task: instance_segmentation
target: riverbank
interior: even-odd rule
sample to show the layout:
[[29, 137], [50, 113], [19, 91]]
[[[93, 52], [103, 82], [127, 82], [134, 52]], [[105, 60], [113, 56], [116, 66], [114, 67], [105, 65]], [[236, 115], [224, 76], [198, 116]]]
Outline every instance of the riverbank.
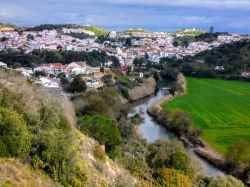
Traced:
[[152, 77], [149, 78], [144, 80], [143, 79], [143, 83], [141, 85], [129, 90], [128, 92], [129, 98], [129, 100], [133, 102], [134, 101], [136, 101], [149, 96], [153, 94], [155, 92], [156, 86], [156, 82], [154, 78]]
[[[203, 141], [199, 139], [189, 135], [188, 133], [185, 133], [179, 136], [179, 137], [181, 141], [190, 146], [197, 155], [203, 158], [211, 164], [218, 168], [219, 168], [223, 170], [225, 169], [225, 159], [212, 148]], [[184, 95], [187, 93], [187, 85], [185, 77], [181, 74], [179, 74], [177, 79], [175, 88], [176, 88], [174, 96], [172, 95], [167, 95], [160, 99], [149, 107], [148, 107], [147, 111], [155, 120], [159, 122], [160, 114], [162, 110], [161, 105], [166, 102], [168, 102], [176, 98], [177, 97]]]

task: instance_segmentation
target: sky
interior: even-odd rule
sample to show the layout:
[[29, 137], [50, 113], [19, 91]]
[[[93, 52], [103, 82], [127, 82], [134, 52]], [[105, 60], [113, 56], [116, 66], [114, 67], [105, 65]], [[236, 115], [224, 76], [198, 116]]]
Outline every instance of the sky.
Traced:
[[235, 33], [250, 34], [250, 0], [0, 0], [0, 22], [8, 22], [16, 24], [19, 26], [33, 26], [46, 23], [50, 24], [67, 23], [74, 23], [82, 25], [86, 24], [99, 26], [111, 30], [117, 30], [119, 31], [131, 28], [138, 27], [148, 29], [154, 31], [174, 31], [186, 28], [192, 28], [208, 30], [210, 26], [214, 26], [216, 31], [227, 31], [231, 33]]

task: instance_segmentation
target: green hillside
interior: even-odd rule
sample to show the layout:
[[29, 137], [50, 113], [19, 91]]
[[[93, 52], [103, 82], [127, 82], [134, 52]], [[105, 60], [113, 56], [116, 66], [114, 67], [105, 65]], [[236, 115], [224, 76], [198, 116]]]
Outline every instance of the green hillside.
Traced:
[[126, 30], [122, 32], [128, 33], [135, 32], [152, 32], [146, 29], [129, 29], [131, 30]]
[[94, 26], [85, 26], [83, 27], [82, 28], [82, 29], [94, 32], [97, 36], [104, 36], [108, 35], [109, 31], [104, 29], [100, 27]]
[[180, 34], [195, 35], [201, 35], [207, 32], [203, 30], [196, 30], [190, 29], [186, 29], [184, 30], [178, 31], [175, 33]]
[[16, 29], [16, 26], [12, 24], [8, 23], [0, 23], [0, 31], [12, 31]]
[[188, 84], [188, 92], [185, 96], [178, 97], [172, 101], [163, 104], [162, 107], [167, 108], [180, 108], [188, 112], [192, 115], [193, 123], [196, 127], [200, 127], [204, 129], [204, 132], [202, 136], [203, 139], [221, 153], [225, 153], [227, 146], [239, 139], [243, 139], [250, 142], [250, 84], [246, 82], [228, 81], [212, 79], [205, 79], [187, 78]]

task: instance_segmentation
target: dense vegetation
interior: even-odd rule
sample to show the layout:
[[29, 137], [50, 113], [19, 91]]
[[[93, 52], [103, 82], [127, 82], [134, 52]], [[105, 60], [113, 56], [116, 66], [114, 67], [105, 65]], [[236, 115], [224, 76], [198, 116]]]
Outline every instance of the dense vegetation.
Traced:
[[93, 116], [85, 116], [81, 118], [80, 119], [78, 123], [79, 125], [80, 130], [89, 136], [91, 136], [100, 142], [100, 143], [105, 145], [107, 152], [107, 153], [111, 153], [111, 157], [113, 152], [113, 155], [116, 150], [116, 148], [121, 142], [121, 137], [120, 132], [118, 128], [117, 122], [106, 117], [104, 117], [100, 115], [95, 115]]
[[60, 30], [64, 28], [69, 28], [67, 29], [75, 28], [79, 28], [80, 26], [76, 24], [44, 24], [40, 25], [34, 27], [28, 28], [25, 30], [30, 31], [35, 31], [50, 30]]
[[220, 32], [212, 33], [208, 33], [207, 32], [193, 36], [186, 35], [186, 36], [179, 37], [175, 37], [174, 40], [173, 44], [175, 47], [179, 46], [188, 47], [188, 45], [192, 42], [212, 42], [217, 40], [219, 35], [223, 34], [225, 34]]
[[249, 83], [230, 81], [207, 79], [203, 79], [187, 78], [188, 82], [188, 94], [178, 98], [163, 105], [164, 108], [180, 108], [191, 113], [194, 126], [204, 129], [202, 136], [203, 139], [214, 147], [220, 152], [225, 154], [227, 146], [228, 146], [239, 139], [243, 139], [250, 143], [250, 133], [249, 119], [250, 101], [248, 96], [250, 93], [250, 87]]
[[83, 33], [76, 33], [73, 32], [65, 34], [68, 35], [72, 37], [77, 38], [82, 40], [83, 39], [93, 38], [96, 36], [91, 36], [87, 34]]
[[1, 51], [0, 54], [0, 59], [5, 62], [8, 66], [13, 67], [35, 67], [44, 63], [46, 64], [49, 63], [57, 63], [68, 64], [72, 62], [81, 61], [86, 61], [88, 65], [93, 66], [99, 66], [103, 63], [108, 61], [112, 61], [116, 65], [120, 64], [119, 63], [118, 59], [114, 57], [110, 57], [105, 54], [107, 53], [102, 53], [95, 51], [91, 52], [87, 52], [65, 51], [54, 51], [38, 50], [34, 50], [32, 53], [26, 54], [22, 51], [16, 51], [16, 52], [9, 50], [5, 51]]
[[[246, 80], [246, 78], [241, 77], [241, 72], [250, 68], [250, 42], [247, 40], [243, 41], [237, 42], [230, 44], [226, 44], [214, 49], [207, 51], [202, 52], [193, 57], [184, 57], [184, 59], [166, 58], [162, 58], [161, 61], [162, 76], [166, 78], [173, 78], [175, 79], [178, 72], [182, 72], [184, 75], [189, 76], [203, 78], [208, 77], [213, 78], [211, 77], [216, 77], [226, 79], [233, 79]], [[225, 70], [218, 71], [220, 70], [215, 70], [216, 66], [223, 66]]]
[[0, 156], [9, 157], [18, 157], [31, 164], [36, 169], [41, 169], [49, 175], [56, 181], [58, 181], [65, 185], [84, 185], [86, 182], [86, 172], [77, 164], [77, 154], [74, 134], [68, 121], [61, 109], [59, 104], [46, 99], [41, 96], [30, 86], [21, 79], [13, 72], [8, 72], [8, 74], [1, 71], [0, 76], [7, 82], [0, 82], [1, 86], [0, 93], [0, 103], [1, 107], [0, 112], [1, 116], [0, 129], [0, 143], [1, 145]]

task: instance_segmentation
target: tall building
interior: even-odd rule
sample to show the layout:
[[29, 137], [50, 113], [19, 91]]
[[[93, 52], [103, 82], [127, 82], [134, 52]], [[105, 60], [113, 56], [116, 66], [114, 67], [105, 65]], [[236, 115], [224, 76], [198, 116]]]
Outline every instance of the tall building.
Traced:
[[214, 33], [214, 27], [212, 25], [210, 28], [210, 33]]

